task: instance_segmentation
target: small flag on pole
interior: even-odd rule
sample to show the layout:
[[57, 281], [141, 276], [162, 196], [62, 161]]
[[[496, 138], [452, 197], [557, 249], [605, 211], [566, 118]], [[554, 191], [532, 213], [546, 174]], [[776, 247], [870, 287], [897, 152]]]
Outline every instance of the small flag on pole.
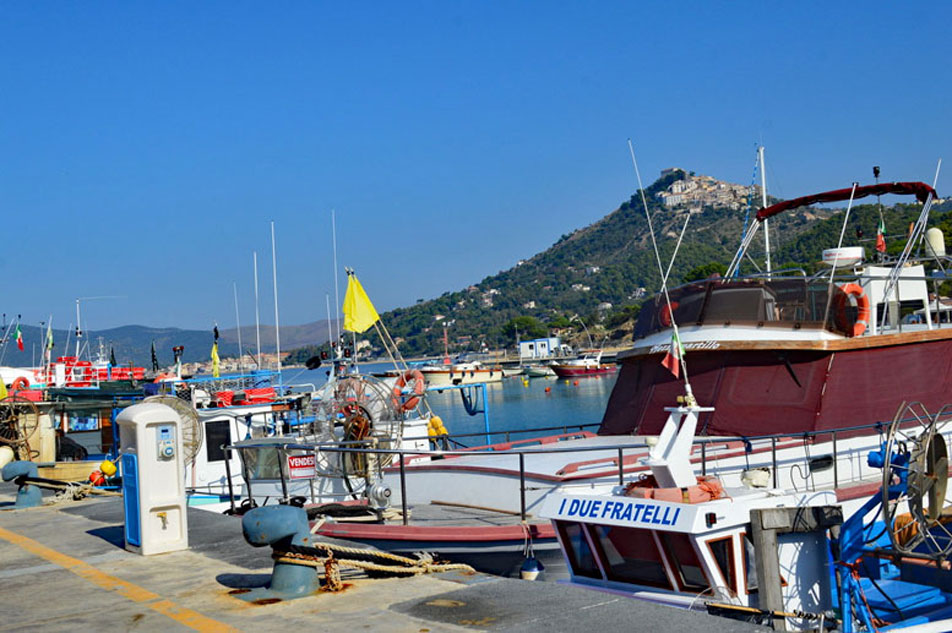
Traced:
[[885, 229], [884, 222], [881, 217], [877, 228], [876, 243], [875, 249], [879, 252], [884, 253], [886, 252], [885, 233]]
[[20, 351], [24, 351], [24, 346], [22, 334], [18, 323], [15, 332], [15, 337], [17, 344], [17, 346]]
[[51, 322], [48, 326], [46, 336], [46, 350], [52, 350], [54, 346], [52, 329], [51, 328]]
[[344, 322], [344, 329], [356, 333], [362, 333], [374, 325], [380, 318], [371, 301], [353, 272], [348, 271], [348, 284], [343, 304]]
[[212, 368], [212, 374], [214, 378], [220, 378], [220, 360], [218, 352], [218, 342], [214, 341], [211, 352]]
[[669, 350], [662, 361], [662, 365], [666, 368], [673, 374], [675, 378], [679, 378], [681, 360], [684, 355], [684, 348], [676, 331], [673, 332]]

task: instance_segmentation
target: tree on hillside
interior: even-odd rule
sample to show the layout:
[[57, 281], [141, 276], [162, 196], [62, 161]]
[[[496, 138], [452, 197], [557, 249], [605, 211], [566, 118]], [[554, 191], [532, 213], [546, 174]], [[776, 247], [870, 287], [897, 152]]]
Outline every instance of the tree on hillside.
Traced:
[[530, 316], [519, 316], [511, 319], [503, 326], [502, 331], [505, 337], [514, 342], [516, 338], [517, 331], [520, 339], [527, 339], [542, 338], [548, 336], [548, 329], [537, 318]]
[[724, 263], [715, 261], [695, 267], [684, 275], [683, 282], [689, 282], [707, 279], [713, 275], [723, 276], [727, 271], [727, 267]]

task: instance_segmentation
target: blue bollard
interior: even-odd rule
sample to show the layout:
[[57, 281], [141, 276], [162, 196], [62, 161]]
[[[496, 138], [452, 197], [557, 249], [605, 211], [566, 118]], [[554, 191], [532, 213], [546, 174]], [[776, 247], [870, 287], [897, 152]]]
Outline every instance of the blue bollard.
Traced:
[[[245, 540], [254, 547], [262, 547], [268, 545], [280, 550], [285, 549], [290, 545], [301, 546], [311, 546], [312, 542], [307, 514], [303, 508], [286, 505], [255, 507], [242, 517], [242, 529]], [[264, 588], [259, 588], [237, 596], [244, 600], [253, 601], [265, 598], [293, 599], [309, 595], [318, 590], [320, 584], [319, 575], [313, 567], [279, 562], [275, 561], [270, 583]]]
[[[34, 462], [28, 461], [15, 461], [4, 466], [0, 475], [4, 481], [13, 481], [20, 477], [38, 477], [38, 471], [37, 466]], [[22, 482], [19, 485], [16, 501], [13, 507], [18, 508], [27, 508], [42, 506], [42, 493], [40, 488], [33, 484]]]

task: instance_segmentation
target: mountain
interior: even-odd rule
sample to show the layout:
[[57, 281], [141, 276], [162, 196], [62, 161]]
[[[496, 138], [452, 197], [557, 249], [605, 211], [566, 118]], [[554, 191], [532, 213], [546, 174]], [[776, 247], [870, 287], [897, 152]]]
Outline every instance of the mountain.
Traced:
[[[444, 293], [441, 297], [381, 315], [405, 355], [440, 354], [445, 323], [452, 352], [514, 346], [517, 333], [524, 339], [555, 331], [576, 346], [588, 344], [588, 333], [597, 344], [606, 337], [620, 344], [623, 338], [630, 338], [632, 322], [641, 301], [660, 290], [660, 278], [639, 190], [601, 220], [562, 236], [551, 248], [461, 291]], [[751, 220], [760, 206], [760, 193], [754, 188], [752, 205], [748, 206], [748, 188], [672, 168], [644, 191], [663, 265], [667, 266], [686, 221], [684, 239], [671, 270], [670, 287], [725, 269], [738, 248], [747, 215]], [[842, 226], [842, 210], [815, 207], [792, 210], [770, 220], [773, 269], [806, 268], [809, 274], [818, 270], [822, 250], [836, 245]], [[875, 203], [853, 206], [845, 244], [864, 244], [872, 252], [880, 210]], [[918, 205], [896, 204], [885, 212], [890, 251], [901, 250], [906, 229], [922, 208]], [[930, 223], [949, 230], [951, 203], [934, 205]], [[753, 259], [764, 262], [762, 231], [749, 251]], [[743, 271], [753, 271], [747, 262]]]
[[[192, 330], [129, 325], [116, 328], [85, 332], [83, 338], [83, 358], [96, 357], [101, 339], [106, 359], [113, 350], [117, 361], [121, 365], [132, 363], [138, 366], [151, 367], [151, 347], [154, 341], [159, 365], [165, 367], [173, 363], [172, 346], [184, 346], [183, 361], [188, 362], [208, 360], [213, 340], [212, 330]], [[24, 343], [24, 351], [20, 352], [12, 339], [0, 349], [4, 349], [0, 364], [15, 366], [29, 366], [40, 361], [46, 334], [39, 326], [20, 324]], [[283, 351], [327, 342], [327, 320], [302, 325], [281, 326], [281, 342]], [[54, 357], [75, 354], [75, 332], [53, 329]], [[223, 358], [237, 356], [238, 331], [235, 327], [220, 331], [220, 354]], [[275, 334], [273, 325], [261, 325], [261, 344], [263, 352], [273, 352], [275, 348]], [[246, 352], [256, 348], [255, 326], [241, 327], [241, 343]]]

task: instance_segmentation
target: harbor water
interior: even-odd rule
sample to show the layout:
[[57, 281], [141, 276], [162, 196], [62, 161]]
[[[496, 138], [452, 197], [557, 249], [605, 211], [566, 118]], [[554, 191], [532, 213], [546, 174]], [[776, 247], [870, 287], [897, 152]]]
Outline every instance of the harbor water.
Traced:
[[[475, 446], [549, 435], [563, 430], [578, 431], [580, 426], [594, 433], [600, 423], [616, 378], [616, 374], [573, 379], [531, 378], [522, 375], [503, 378], [502, 382], [486, 383], [486, 402], [480, 394], [473, 402], [475, 408], [482, 410], [488, 407], [489, 433], [487, 438], [485, 415], [481, 413], [469, 415], [459, 389], [448, 389], [428, 392], [427, 399], [434, 413], [442, 418], [451, 435], [472, 435], [457, 439], [466, 446]], [[319, 388], [326, 379], [325, 369], [308, 372], [286, 371], [284, 379], [289, 382], [316, 382]], [[389, 363], [362, 364], [359, 371], [363, 374], [371, 374], [393, 368]], [[479, 394], [481, 389], [466, 390], [470, 396]]]

